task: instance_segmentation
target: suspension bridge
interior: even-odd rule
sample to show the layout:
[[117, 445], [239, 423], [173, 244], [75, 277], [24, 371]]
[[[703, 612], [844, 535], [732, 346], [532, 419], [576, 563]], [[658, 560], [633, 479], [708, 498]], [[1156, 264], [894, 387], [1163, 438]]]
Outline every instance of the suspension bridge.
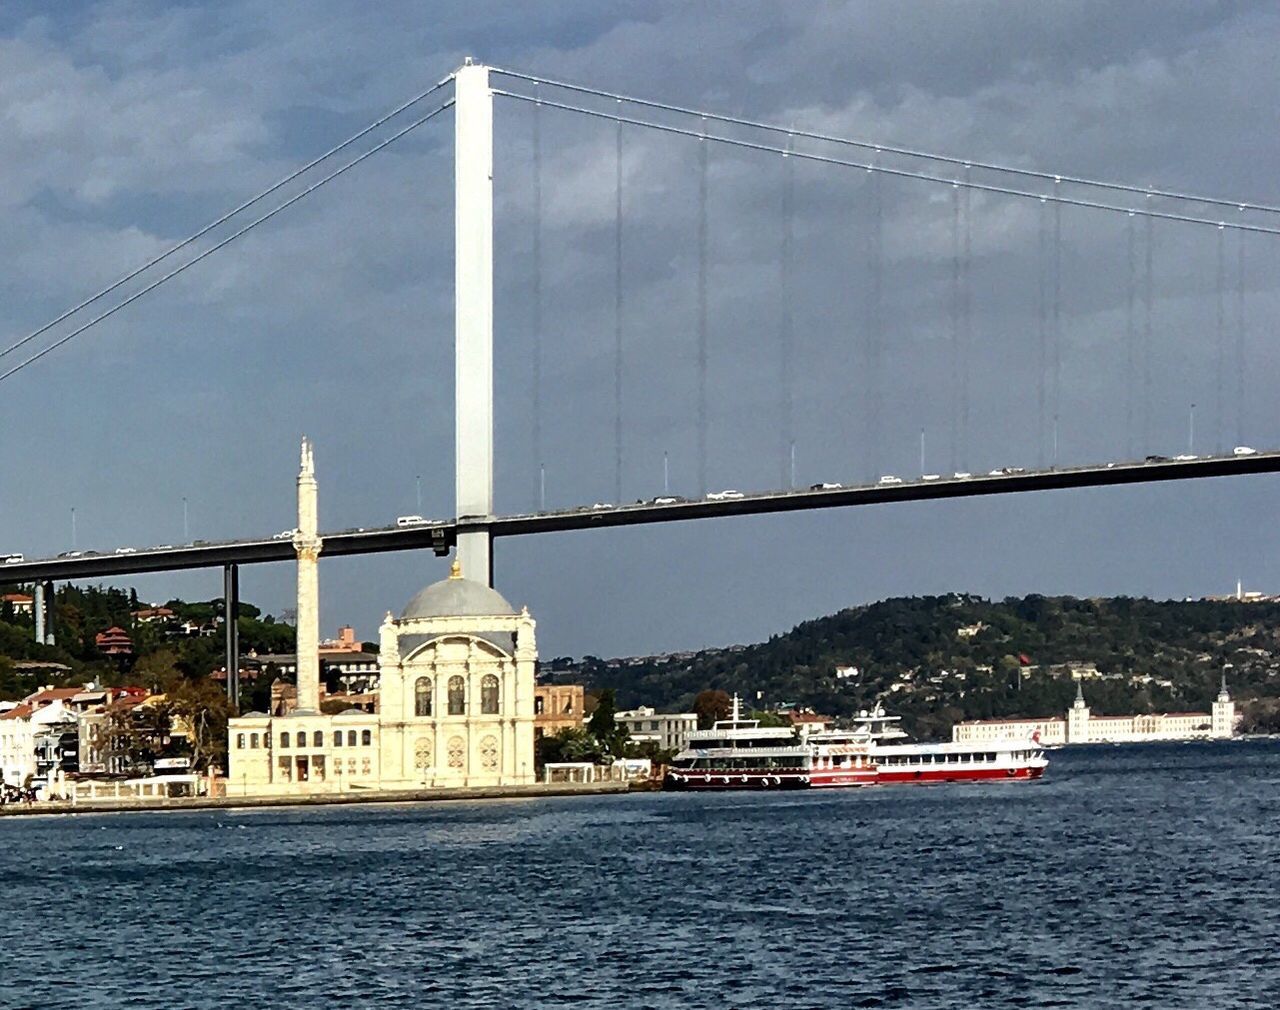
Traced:
[[[453, 517], [337, 531], [323, 537], [323, 557], [419, 549], [458, 553], [467, 572], [492, 581], [492, 541], [505, 536], [764, 513], [1278, 472], [1280, 452], [1267, 451], [1270, 397], [1250, 388], [1250, 299], [1263, 297], [1265, 269], [1251, 264], [1280, 232], [1279, 206], [945, 154], [686, 106], [469, 62], [303, 166], [3, 349], [0, 382], [6, 382], [421, 127], [454, 113], [455, 505]], [[548, 405], [547, 344], [566, 328], [551, 303], [558, 261], [547, 237], [575, 179], [559, 184], [548, 169], [550, 137], [566, 121], [588, 125], [594, 193], [604, 196], [608, 263], [591, 289], [590, 351], [601, 366], [590, 391], [593, 428], [608, 433], [608, 475], [590, 474], [603, 499], [549, 508], [547, 480], [553, 426], [581, 427], [575, 403]], [[499, 368], [517, 371], [528, 400], [517, 434], [522, 502], [504, 512], [495, 506], [495, 183], [519, 176], [525, 186], [517, 203], [529, 228], [527, 279], [518, 296], [523, 351], [499, 355]], [[36, 635], [50, 641], [46, 602], [58, 580], [221, 566], [228, 603], [238, 599], [238, 566], [293, 560], [293, 542], [280, 536], [7, 560], [7, 579], [36, 584]], [[638, 454], [627, 423], [656, 424], [643, 413], [651, 401], [662, 414], [678, 404], [691, 475], [680, 494], [671, 490], [665, 450], [662, 485], [628, 504]], [[632, 346], [654, 296], [626, 285], [631, 259], [646, 243], [654, 229], [667, 256], [668, 299], [687, 307], [687, 327]], [[716, 489], [717, 441], [745, 445], [750, 480]], [[651, 159], [675, 150], [650, 187], [627, 164], [632, 148]], [[759, 208], [767, 223], [728, 225], [718, 186], [737, 204]], [[519, 156], [495, 168], [496, 123], [519, 132]], [[840, 371], [842, 397], [814, 400], [811, 375]], [[1161, 339], [1179, 329], [1199, 356], [1169, 361]], [[628, 216], [643, 203], [671, 206], [659, 225]], [[233, 621], [227, 621], [228, 670], [239, 668]], [[819, 284], [813, 263], [840, 258]], [[844, 336], [815, 350], [814, 334]], [[741, 305], [721, 293], [731, 278]]]

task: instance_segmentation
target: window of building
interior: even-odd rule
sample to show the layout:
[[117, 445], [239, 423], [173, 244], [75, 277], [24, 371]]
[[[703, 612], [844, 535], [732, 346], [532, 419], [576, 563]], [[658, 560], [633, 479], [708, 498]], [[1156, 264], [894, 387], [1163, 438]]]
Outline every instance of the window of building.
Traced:
[[245, 734], [241, 733], [237, 735], [237, 744], [236, 742], [237, 749], [244, 749], [246, 740]]
[[482, 677], [481, 688], [481, 713], [489, 715], [498, 714], [499, 710], [499, 681], [496, 675], [489, 674]]
[[323, 732], [317, 729], [313, 734], [313, 746], [316, 748], [323, 748]]
[[278, 761], [278, 765], [281, 779], [286, 782], [292, 781], [292, 759], [288, 757], [280, 757]]
[[[349, 730], [347, 734], [347, 746], [356, 747], [357, 739], [356, 730]], [[354, 758], [353, 760], [353, 770], [354, 768]]]
[[465, 701], [465, 682], [462, 676], [451, 676], [448, 682], [448, 715], [464, 715]]
[[544, 698], [541, 696], [536, 696], [534, 700], [535, 702], [535, 715], [541, 715], [544, 711]]
[[252, 733], [250, 736], [250, 749], [259, 749], [259, 733]]
[[451, 769], [460, 770], [464, 768], [465, 762], [465, 744], [461, 737], [456, 736], [450, 739], [448, 746], [448, 765]]
[[306, 782], [309, 778], [309, 763], [308, 758], [304, 755], [300, 755], [296, 757], [296, 778], [298, 782]]
[[361, 732], [361, 742], [363, 746], [370, 746], [372, 741], [371, 736], [371, 730], [366, 729]]
[[343, 742], [343, 735], [341, 730], [333, 732], [333, 747], [341, 747]]
[[482, 739], [480, 751], [482, 768], [488, 772], [495, 772], [498, 768], [498, 742], [494, 736], [487, 736]]
[[371, 763], [369, 758], [362, 759], [361, 774], [368, 776], [371, 771]]
[[415, 684], [415, 715], [419, 717], [428, 717], [432, 715], [432, 685], [429, 677], [419, 677]]
[[357, 771], [357, 759], [353, 757], [348, 759], [348, 775], [355, 775]]
[[422, 775], [432, 767], [432, 757], [433, 747], [430, 738], [422, 737], [416, 740], [414, 752], [414, 764], [417, 771]]
[[290, 734], [287, 732], [282, 732], [280, 736], [280, 746], [283, 750], [289, 748], [290, 744]]

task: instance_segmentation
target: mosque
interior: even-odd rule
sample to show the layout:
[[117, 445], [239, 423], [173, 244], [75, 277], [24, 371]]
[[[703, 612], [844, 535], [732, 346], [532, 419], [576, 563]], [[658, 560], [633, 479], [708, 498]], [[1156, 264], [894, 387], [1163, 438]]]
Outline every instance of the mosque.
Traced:
[[535, 623], [526, 608], [517, 613], [499, 593], [483, 583], [467, 579], [456, 560], [448, 578], [425, 587], [410, 600], [398, 618], [388, 612], [380, 629], [380, 697], [375, 713], [352, 709], [328, 716], [320, 711], [319, 670], [318, 557], [322, 546], [317, 522], [317, 486], [311, 442], [303, 439], [298, 487], [298, 523], [293, 542], [297, 555], [297, 709], [281, 717], [253, 711], [229, 721], [227, 796], [282, 796], [357, 791], [533, 784], [536, 656]]

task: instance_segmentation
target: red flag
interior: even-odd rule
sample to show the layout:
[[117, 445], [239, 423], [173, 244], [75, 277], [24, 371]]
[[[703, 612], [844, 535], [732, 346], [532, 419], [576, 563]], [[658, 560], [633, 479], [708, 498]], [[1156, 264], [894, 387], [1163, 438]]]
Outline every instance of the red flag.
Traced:
[[1032, 661], [1028, 655], [1024, 653], [1020, 653], [1018, 657], [1019, 661], [1022, 666], [1026, 666], [1031, 665]]

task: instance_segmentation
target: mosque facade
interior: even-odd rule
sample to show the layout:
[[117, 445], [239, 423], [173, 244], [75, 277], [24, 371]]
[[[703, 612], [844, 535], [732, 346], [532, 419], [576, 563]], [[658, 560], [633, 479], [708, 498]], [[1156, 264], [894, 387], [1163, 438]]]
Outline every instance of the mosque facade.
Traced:
[[380, 630], [380, 694], [374, 713], [351, 709], [330, 715], [320, 712], [318, 630], [318, 538], [314, 462], [310, 443], [304, 439], [298, 487], [298, 529], [294, 537], [298, 569], [298, 704], [293, 712], [280, 716], [251, 712], [228, 721], [228, 796], [284, 796], [371, 790], [398, 791], [431, 788], [521, 785], [535, 782], [534, 751], [536, 641], [534, 621], [525, 608], [518, 612], [497, 592], [482, 582], [466, 579], [456, 560], [447, 579], [431, 584], [415, 595], [397, 618], [388, 612]]

